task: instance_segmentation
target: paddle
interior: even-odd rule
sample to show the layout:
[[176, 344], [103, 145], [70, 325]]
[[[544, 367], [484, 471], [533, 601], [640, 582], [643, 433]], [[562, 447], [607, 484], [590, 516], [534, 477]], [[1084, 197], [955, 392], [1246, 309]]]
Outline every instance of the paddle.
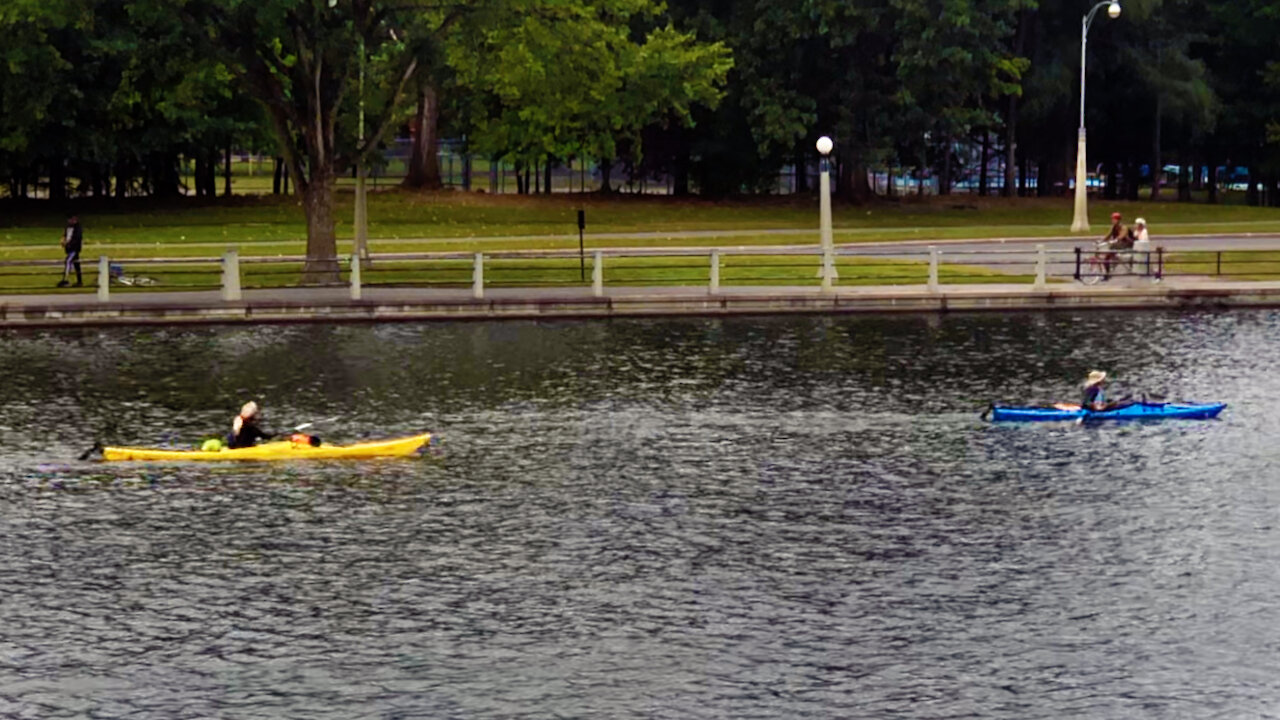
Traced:
[[340, 419], [342, 416], [335, 416], [319, 420], [303, 423], [292, 428], [293, 431], [299, 431], [320, 424], [331, 422]]
[[78, 458], [79, 461], [86, 461], [96, 453], [101, 453], [103, 449], [103, 445], [99, 442], [95, 442], [93, 446], [81, 454]]

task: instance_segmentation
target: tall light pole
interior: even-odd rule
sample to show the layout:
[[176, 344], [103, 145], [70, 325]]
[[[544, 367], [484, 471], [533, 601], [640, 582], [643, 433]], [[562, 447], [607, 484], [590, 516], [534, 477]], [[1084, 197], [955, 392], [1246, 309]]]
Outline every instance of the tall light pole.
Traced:
[[368, 266], [369, 260], [367, 229], [367, 209], [366, 180], [367, 174], [364, 149], [365, 139], [365, 116], [364, 93], [365, 67], [365, 45], [363, 35], [359, 39], [358, 112], [357, 173], [354, 214], [354, 251], [362, 266]]
[[1071, 230], [1075, 232], [1088, 231], [1090, 228], [1087, 216], [1087, 174], [1085, 112], [1085, 89], [1086, 77], [1085, 72], [1087, 37], [1088, 30], [1098, 10], [1105, 6], [1109, 17], [1115, 19], [1121, 14], [1121, 5], [1113, 0], [1105, 0], [1098, 3], [1082, 18], [1080, 75], [1080, 109], [1075, 187], [1074, 215]]
[[819, 181], [820, 207], [820, 237], [822, 252], [822, 266], [819, 272], [821, 279], [821, 286], [824, 291], [830, 291], [837, 276], [834, 264], [834, 254], [830, 198], [829, 155], [833, 148], [833, 140], [826, 135], [817, 139], [816, 148], [820, 154]]

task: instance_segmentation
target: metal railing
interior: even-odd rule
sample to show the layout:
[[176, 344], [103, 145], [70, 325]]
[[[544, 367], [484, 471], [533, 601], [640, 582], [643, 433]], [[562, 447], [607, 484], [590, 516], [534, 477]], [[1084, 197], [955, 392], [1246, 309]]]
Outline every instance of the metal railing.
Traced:
[[[679, 248], [513, 251], [485, 253], [456, 252], [380, 254], [361, 263], [353, 256], [334, 257], [315, 272], [325, 284], [349, 288], [352, 299], [373, 288], [469, 289], [479, 299], [488, 290], [516, 288], [590, 288], [595, 296], [604, 295], [606, 287], [704, 287], [712, 294], [729, 287], [822, 287], [824, 255], [816, 248], [748, 247], [728, 249]], [[833, 251], [834, 288], [861, 285], [922, 285], [931, 290], [954, 284], [1027, 284], [1043, 289], [1051, 283], [1092, 283], [1121, 276], [1159, 280], [1173, 276], [1243, 279], [1280, 278], [1280, 251], [1193, 251], [1170, 253], [1160, 246], [1148, 252], [1106, 252], [1081, 248], [1052, 249], [1041, 245], [1003, 249], [967, 249], [938, 246], [917, 246], [861, 248], [846, 246]], [[222, 300], [240, 301], [245, 291], [297, 287], [308, 267], [304, 256], [242, 257], [231, 249], [220, 257], [113, 259], [105, 257], [83, 263], [85, 288], [56, 289], [64, 263], [52, 260], [16, 260], [0, 262], [0, 293], [95, 292], [98, 300], [107, 301], [115, 294], [145, 291], [218, 291]]]

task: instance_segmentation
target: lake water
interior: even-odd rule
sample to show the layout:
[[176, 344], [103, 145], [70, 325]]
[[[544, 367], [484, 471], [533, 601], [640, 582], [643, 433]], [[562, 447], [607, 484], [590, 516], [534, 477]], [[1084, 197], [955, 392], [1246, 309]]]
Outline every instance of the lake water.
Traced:
[[[1265, 311], [1222, 314], [1095, 313], [112, 330], [0, 333], [0, 716], [8, 718], [781, 718], [826, 717], [994, 718], [1275, 717], [1280, 707], [1280, 410], [1280, 313]], [[224, 430], [240, 403], [255, 397], [272, 429], [339, 415], [313, 431], [336, 443], [434, 430], [445, 440], [436, 456], [404, 461], [296, 464], [102, 464], [74, 460], [96, 439], [119, 444], [188, 446]], [[1116, 391], [1231, 403], [1219, 420], [1127, 424], [988, 424], [977, 417], [988, 402], [1076, 401], [1082, 376], [1096, 366], [1112, 371]]]

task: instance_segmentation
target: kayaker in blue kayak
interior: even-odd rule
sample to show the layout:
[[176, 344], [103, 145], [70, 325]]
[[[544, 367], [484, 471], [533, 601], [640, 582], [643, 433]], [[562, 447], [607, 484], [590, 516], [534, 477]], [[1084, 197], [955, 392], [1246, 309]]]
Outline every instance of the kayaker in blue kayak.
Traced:
[[1106, 371], [1092, 370], [1088, 375], [1084, 383], [1081, 407], [1091, 410], [1104, 410], [1107, 406], [1105, 395]]
[[259, 425], [259, 409], [255, 401], [249, 401], [242, 408], [239, 414], [233, 419], [231, 432], [227, 436], [226, 447], [231, 449], [255, 446], [257, 440], [274, 438], [274, 434], [264, 431]]

